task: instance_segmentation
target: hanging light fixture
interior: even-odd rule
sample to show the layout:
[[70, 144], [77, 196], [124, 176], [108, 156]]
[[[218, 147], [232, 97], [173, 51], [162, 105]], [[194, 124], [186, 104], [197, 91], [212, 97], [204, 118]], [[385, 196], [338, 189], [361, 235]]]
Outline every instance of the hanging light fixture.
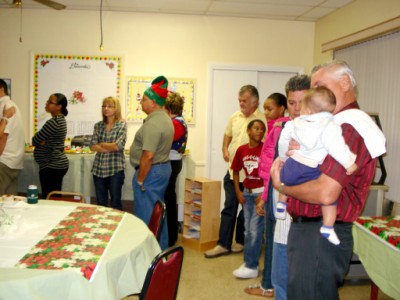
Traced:
[[20, 0], [13, 0], [13, 6], [18, 8], [21, 7], [22, 7], [22, 1]]
[[22, 0], [13, 0], [13, 5], [15, 8], [19, 8], [20, 10], [20, 27], [19, 42], [22, 43]]
[[103, 0], [101, 0], [100, 5], [100, 29], [101, 37], [100, 44], [99, 48], [101, 52], [102, 51], [104, 50], [103, 41], [103, 22], [102, 18], [103, 6]]

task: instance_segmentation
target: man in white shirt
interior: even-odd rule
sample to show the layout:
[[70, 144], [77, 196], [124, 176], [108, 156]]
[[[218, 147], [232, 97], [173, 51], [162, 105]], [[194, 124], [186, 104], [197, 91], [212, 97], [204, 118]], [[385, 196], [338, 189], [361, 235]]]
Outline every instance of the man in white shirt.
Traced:
[[[7, 122], [3, 133], [0, 138], [0, 195], [7, 194], [17, 194], [18, 180], [18, 176], [23, 167], [23, 163], [25, 147], [25, 138], [20, 111], [18, 108], [8, 95], [8, 88], [6, 82], [0, 78], [0, 119], [2, 123]], [[15, 114], [9, 118], [3, 116], [3, 110], [12, 106], [15, 107]]]

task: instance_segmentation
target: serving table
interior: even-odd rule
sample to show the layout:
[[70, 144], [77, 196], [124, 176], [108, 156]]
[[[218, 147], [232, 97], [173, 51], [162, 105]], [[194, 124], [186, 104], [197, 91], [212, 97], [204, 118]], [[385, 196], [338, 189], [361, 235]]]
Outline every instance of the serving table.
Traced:
[[[110, 208], [61, 201], [39, 200], [38, 204], [29, 205], [25, 203], [3, 208], [7, 213], [19, 218], [19, 229], [13, 232], [4, 232], [3, 227], [0, 231], [0, 299], [41, 299], [45, 300], [56, 299], [120, 299], [130, 294], [140, 292], [148, 268], [152, 260], [161, 250], [157, 241], [146, 225], [142, 221], [131, 214], [117, 211]], [[98, 236], [89, 235], [96, 231]], [[73, 236], [68, 236], [70, 232], [74, 232]]]
[[371, 299], [377, 299], [378, 288], [382, 290], [387, 295], [395, 299], [400, 299], [400, 281], [399, 277], [400, 271], [400, 216], [384, 216], [370, 217], [364, 216], [358, 218], [353, 227], [354, 251], [359, 257], [361, 262], [373, 283], [371, 289]]

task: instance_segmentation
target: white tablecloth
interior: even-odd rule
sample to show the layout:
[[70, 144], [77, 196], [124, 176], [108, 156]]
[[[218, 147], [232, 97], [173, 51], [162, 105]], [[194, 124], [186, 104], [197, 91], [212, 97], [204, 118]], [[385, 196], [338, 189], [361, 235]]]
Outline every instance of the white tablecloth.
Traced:
[[[63, 180], [62, 190], [66, 191], [82, 193], [86, 198], [86, 202], [90, 204], [90, 197], [95, 197], [95, 190], [91, 171], [95, 154], [67, 154], [69, 161], [69, 169]], [[33, 153], [25, 153], [24, 164], [24, 168], [19, 175], [18, 190], [19, 193], [26, 193], [28, 185], [33, 184], [37, 185], [40, 192], [39, 168], [33, 157]], [[132, 181], [135, 171], [135, 169], [129, 164], [129, 155], [125, 155], [126, 166], [125, 167], [125, 180], [122, 189], [122, 200], [133, 200], [133, 194]], [[184, 203], [184, 192], [185, 178], [190, 176], [194, 177], [193, 172], [188, 172], [187, 169], [188, 159], [190, 164], [195, 164], [186, 156], [184, 156], [182, 170], [178, 177], [176, 189], [177, 195], [177, 201], [180, 205]], [[194, 165], [189, 168], [194, 171]]]
[[[101, 258], [101, 263], [91, 282], [78, 273], [64, 270], [45, 270], [19, 269], [11, 267], [0, 267], [0, 300], [6, 300], [21, 299], [60, 300], [91, 299], [95, 300], [120, 299], [130, 294], [140, 292], [147, 270], [153, 258], [161, 251], [157, 241], [146, 225], [142, 221], [130, 214], [126, 214], [106, 251]], [[77, 204], [58, 201], [52, 201], [40, 200], [38, 205], [32, 205], [32, 208], [14, 209], [7, 209], [14, 214], [23, 214], [30, 215], [30, 221], [33, 228], [44, 228], [44, 222], [48, 224], [48, 231], [54, 227], [54, 223], [62, 219], [64, 214], [68, 214], [68, 209], [60, 209], [59, 205], [76, 206]], [[9, 266], [12, 262], [21, 258], [27, 251], [21, 250], [13, 255], [13, 251], [27, 246], [20, 246], [20, 240], [18, 236], [14, 239], [6, 238], [0, 239], [0, 257], [6, 256], [0, 260], [0, 264]], [[41, 232], [31, 239], [40, 240]], [[47, 207], [41, 205], [52, 205]]]
[[[95, 197], [95, 190], [93, 180], [93, 176], [91, 172], [95, 154], [67, 154], [69, 162], [69, 169], [63, 180], [62, 190], [82, 193], [86, 198]], [[39, 167], [35, 161], [32, 153], [25, 153], [24, 162], [24, 168], [19, 175], [18, 192], [26, 194], [28, 185], [33, 184], [37, 185], [40, 192], [41, 190], [39, 175]], [[133, 200], [132, 180], [135, 170], [129, 163], [129, 156], [126, 154], [125, 179], [122, 189], [122, 200]], [[89, 199], [86, 200], [89, 204]]]

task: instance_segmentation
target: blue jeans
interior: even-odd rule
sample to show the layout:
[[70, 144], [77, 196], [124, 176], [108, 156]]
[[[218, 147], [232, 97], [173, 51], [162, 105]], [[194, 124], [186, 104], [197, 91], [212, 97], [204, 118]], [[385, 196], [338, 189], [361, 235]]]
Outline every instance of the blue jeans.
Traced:
[[286, 244], [276, 243], [274, 241], [273, 248], [273, 252], [272, 273], [272, 283], [275, 291], [274, 292], [275, 300], [286, 300], [287, 298], [288, 269], [287, 254], [286, 250], [287, 246]]
[[264, 207], [265, 211], [264, 222], [265, 226], [264, 247], [264, 267], [262, 275], [261, 286], [265, 289], [273, 289], [271, 275], [272, 270], [273, 250], [273, 241], [275, 226], [276, 221], [274, 215], [273, 203], [272, 190], [273, 192], [272, 183], [272, 179], [269, 182], [269, 188], [268, 193], [267, 200]]
[[121, 192], [125, 177], [124, 170], [118, 172], [111, 176], [102, 178], [94, 175], [93, 176], [96, 194], [97, 204], [103, 206], [108, 206], [109, 193], [111, 198], [111, 207], [115, 209], [122, 210], [121, 196]]
[[253, 269], [257, 269], [262, 245], [262, 240], [264, 220], [264, 216], [259, 216], [256, 212], [256, 206], [255, 199], [261, 194], [250, 194], [245, 191], [243, 194], [246, 202], [243, 204], [245, 233], [244, 234], [245, 238], [244, 249], [244, 261], [247, 268]]
[[[153, 165], [147, 175], [144, 182], [145, 191], [141, 191], [141, 187], [137, 183], [138, 170], [136, 171], [132, 181], [134, 196], [134, 214], [148, 225], [151, 217], [154, 206], [157, 200], [164, 200], [164, 196], [169, 180], [171, 173], [171, 167], [170, 163]], [[168, 248], [168, 237], [167, 216], [164, 221], [160, 241], [160, 246], [162, 250]]]
[[[218, 245], [230, 250], [232, 245], [233, 234], [236, 226], [236, 243], [244, 244], [244, 222], [243, 209], [237, 216], [238, 207], [239, 203], [236, 196], [233, 180], [229, 179], [231, 178], [228, 171], [223, 180], [225, 193], [225, 198], [224, 207], [221, 213], [221, 219]], [[236, 218], [238, 223], [236, 224]]]

